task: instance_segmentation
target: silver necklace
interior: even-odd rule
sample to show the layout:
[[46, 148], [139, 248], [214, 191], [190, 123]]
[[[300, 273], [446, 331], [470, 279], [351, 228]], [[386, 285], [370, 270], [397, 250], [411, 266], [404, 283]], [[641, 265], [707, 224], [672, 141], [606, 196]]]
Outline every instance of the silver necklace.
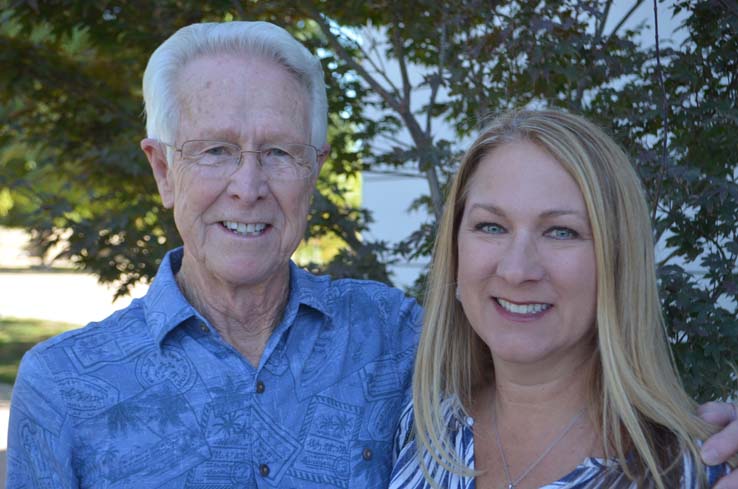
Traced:
[[510, 468], [503, 449], [497, 425], [497, 414], [495, 409], [493, 409], [493, 427], [496, 443], [498, 449], [503, 463], [503, 467], [507, 483], [507, 489], [515, 489], [520, 482], [543, 460], [564, 437], [574, 426], [586, 410], [585, 406], [573, 417], [564, 429], [545, 449], [538, 458], [525, 468], [525, 469], [514, 481], [510, 474]]

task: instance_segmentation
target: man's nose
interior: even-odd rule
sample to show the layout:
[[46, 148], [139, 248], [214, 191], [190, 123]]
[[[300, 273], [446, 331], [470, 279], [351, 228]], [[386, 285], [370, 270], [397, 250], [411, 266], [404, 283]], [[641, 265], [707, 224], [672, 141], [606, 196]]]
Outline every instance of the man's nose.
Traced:
[[228, 191], [231, 196], [240, 200], [250, 201], [254, 201], [267, 195], [268, 191], [268, 181], [267, 176], [258, 159], [259, 153], [257, 152], [244, 151], [241, 156], [240, 162], [228, 178]]

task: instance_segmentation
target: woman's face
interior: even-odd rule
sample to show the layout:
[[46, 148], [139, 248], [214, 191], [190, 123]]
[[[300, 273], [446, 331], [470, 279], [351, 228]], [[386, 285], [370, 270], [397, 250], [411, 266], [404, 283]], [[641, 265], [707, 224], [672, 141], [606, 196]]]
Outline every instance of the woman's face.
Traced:
[[458, 236], [458, 283], [462, 306], [473, 328], [489, 348], [495, 361], [519, 365], [552, 366], [574, 362], [578, 365], [591, 355], [596, 305], [596, 265], [591, 228], [583, 197], [575, 181], [554, 158], [531, 142], [520, 141], [502, 145], [485, 156], [472, 176]]

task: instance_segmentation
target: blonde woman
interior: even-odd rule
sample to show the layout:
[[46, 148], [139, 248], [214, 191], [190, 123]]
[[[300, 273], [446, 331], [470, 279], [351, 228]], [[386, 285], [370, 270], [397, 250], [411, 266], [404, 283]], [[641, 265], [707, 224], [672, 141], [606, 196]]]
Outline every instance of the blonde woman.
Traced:
[[396, 460], [390, 487], [509, 488], [706, 488], [730, 469], [727, 465], [704, 467], [700, 461], [698, 443], [710, 434], [709, 426], [694, 415], [696, 406], [682, 388], [668, 349], [658, 296], [648, 207], [637, 174], [620, 148], [598, 128], [580, 117], [557, 111], [518, 111], [494, 120], [466, 153], [450, 193], [437, 239], [427, 299], [424, 326], [415, 365], [413, 403], [404, 412], [396, 441]]

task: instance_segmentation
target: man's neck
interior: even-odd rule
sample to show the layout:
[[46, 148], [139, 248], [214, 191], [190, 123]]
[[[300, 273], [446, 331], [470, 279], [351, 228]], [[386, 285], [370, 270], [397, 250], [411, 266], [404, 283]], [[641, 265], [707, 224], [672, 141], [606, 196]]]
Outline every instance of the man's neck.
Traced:
[[246, 357], [253, 366], [257, 367], [270, 335], [281, 319], [289, 296], [289, 268], [269, 283], [253, 287], [232, 287], [227, 284], [218, 283], [213, 284], [183, 265], [175, 277], [179, 288], [190, 303], [219, 333], [224, 339]]

